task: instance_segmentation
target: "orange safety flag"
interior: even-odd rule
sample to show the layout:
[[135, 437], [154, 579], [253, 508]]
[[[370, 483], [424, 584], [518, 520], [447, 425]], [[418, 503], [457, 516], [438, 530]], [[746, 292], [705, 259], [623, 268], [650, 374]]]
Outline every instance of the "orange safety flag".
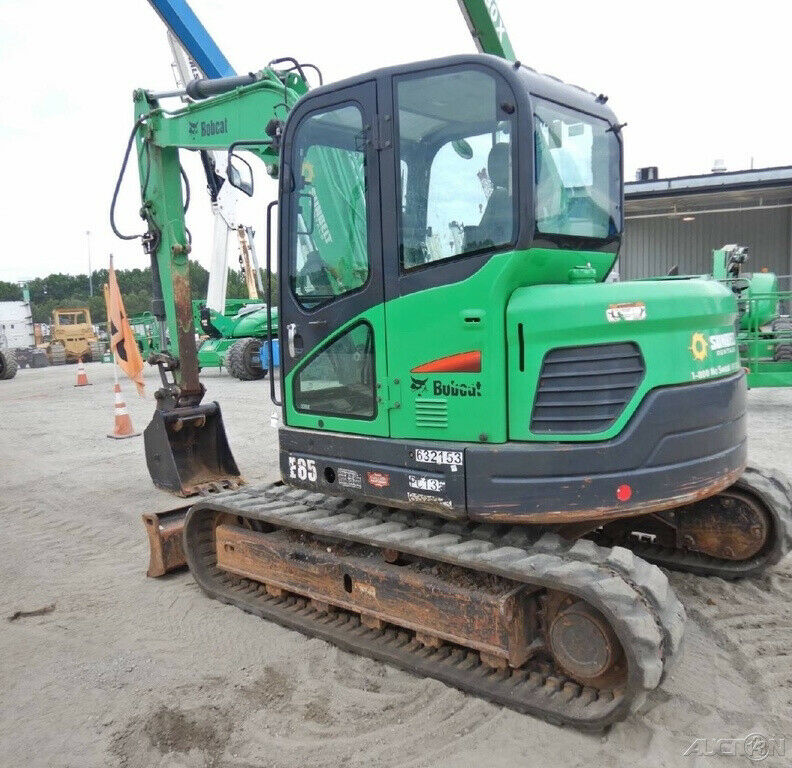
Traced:
[[111, 348], [116, 362], [127, 375], [135, 384], [139, 395], [145, 396], [143, 373], [143, 360], [127, 317], [112, 261], [111, 254], [109, 272], [105, 295]]

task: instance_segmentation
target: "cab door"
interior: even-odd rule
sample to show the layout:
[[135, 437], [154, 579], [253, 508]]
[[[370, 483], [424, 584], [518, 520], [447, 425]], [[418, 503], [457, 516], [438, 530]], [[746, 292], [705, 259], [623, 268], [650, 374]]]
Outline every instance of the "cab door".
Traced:
[[388, 435], [388, 410], [382, 394], [387, 380], [385, 342], [378, 154], [372, 143], [372, 128], [376, 115], [376, 82], [371, 81], [303, 99], [291, 115], [284, 136], [281, 177], [279, 316], [285, 423], [289, 426], [379, 436]]

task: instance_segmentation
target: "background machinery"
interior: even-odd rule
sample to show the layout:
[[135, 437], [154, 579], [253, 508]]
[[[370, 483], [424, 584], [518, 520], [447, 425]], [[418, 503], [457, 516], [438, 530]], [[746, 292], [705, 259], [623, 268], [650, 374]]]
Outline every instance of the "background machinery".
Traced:
[[160, 344], [159, 325], [155, 317], [149, 312], [145, 312], [128, 318], [132, 330], [143, 359], [147, 360], [151, 354], [155, 354], [161, 351]]
[[99, 339], [93, 328], [89, 307], [67, 307], [54, 309], [52, 314], [51, 335], [51, 340], [42, 345], [52, 365], [57, 365], [82, 361], [101, 361], [103, 353]]
[[[492, 55], [453, 57], [382, 69], [308, 91], [304, 64], [188, 84], [195, 102], [164, 113], [156, 93], [136, 90], [134, 130], [147, 232], [142, 238], [157, 275], [155, 317], [168, 328], [167, 345], [156, 357], [163, 383], [144, 443], [154, 484], [182, 495], [205, 493], [197, 503], [165, 518], [146, 515], [155, 575], [185, 558], [197, 582], [211, 596], [263, 617], [554, 722], [599, 729], [631, 712], [664, 678], [680, 646], [685, 614], [662, 572], [648, 562], [729, 578], [761, 572], [786, 554], [791, 537], [790, 484], [781, 476], [746, 467], [745, 382], [733, 333], [738, 303], [725, 285], [703, 278], [604, 283], [618, 253], [623, 223], [620, 125], [605, 99]], [[283, 354], [280, 392], [270, 378], [272, 398], [281, 406], [280, 461], [283, 484], [244, 486], [228, 445], [218, 403], [203, 403], [191, 314], [179, 149], [228, 151], [228, 179], [252, 194], [252, 174], [238, 153], [248, 151], [277, 175], [278, 215], [279, 332]], [[461, 3], [480, 45], [504, 43], [494, 2]], [[266, 275], [271, 275], [272, 230], [268, 225]]]
[[792, 291], [780, 289], [780, 280], [790, 280], [789, 276], [782, 278], [770, 272], [762, 271], [752, 273], [743, 271], [749, 257], [749, 249], [745, 246], [732, 244], [713, 251], [713, 276], [728, 285], [737, 297], [738, 305], [737, 339], [742, 364], [746, 370], [748, 387], [792, 387], [792, 323], [789, 312]]
[[[241, 380], [262, 379], [270, 368], [269, 356], [264, 348], [268, 327], [266, 303], [270, 299], [259, 297], [264, 293], [255, 249], [253, 228], [236, 222], [238, 191], [225, 180], [222, 153], [210, 151], [200, 151], [214, 220], [214, 226], [206, 300], [193, 300], [196, 331], [201, 339], [198, 351], [200, 368], [226, 367], [231, 375]], [[192, 12], [187, 5], [179, 0], [157, 0], [150, 3], [166, 25], [168, 41], [173, 57], [173, 69], [180, 100], [186, 104], [194, 100], [186, 93], [185, 85], [193, 79], [235, 74], [230, 65], [207, 35], [194, 36], [190, 22]], [[232, 230], [238, 243], [240, 269], [245, 278], [248, 300], [226, 299], [229, 240]], [[136, 321], [142, 332], [138, 339], [139, 346], [159, 349], [160, 340], [152, 338], [148, 318], [139, 316]]]
[[7, 380], [15, 377], [18, 369], [18, 365], [15, 350], [8, 346], [7, 338], [4, 333], [0, 332], [0, 380]]
[[46, 351], [37, 347], [36, 331], [33, 320], [29, 289], [26, 282], [22, 282], [23, 301], [8, 301], [0, 302], [0, 347], [3, 351], [3, 361], [0, 365], [0, 377], [11, 378], [15, 375], [17, 367], [22, 368], [46, 367], [49, 363]]
[[200, 368], [225, 366], [231, 375], [241, 380], [263, 379], [270, 368], [266, 345], [271, 321], [273, 334], [277, 332], [277, 309], [270, 310], [269, 320], [266, 300], [254, 244], [253, 228], [241, 226], [237, 228], [240, 268], [245, 277], [248, 299], [225, 299], [223, 312], [218, 312], [207, 303], [193, 299], [193, 312], [201, 340], [198, 352]]
[[[265, 305], [254, 300], [236, 299], [226, 299], [224, 313], [218, 313], [208, 309], [203, 300], [193, 300], [192, 304], [194, 325], [201, 338], [198, 354], [200, 368], [226, 367], [231, 375], [241, 380], [262, 379], [272, 367], [269, 362], [269, 348], [266, 342], [269, 331]], [[161, 352], [160, 345], [159, 327], [155, 317], [149, 311], [130, 318], [130, 323], [143, 358]], [[272, 332], [277, 334], [277, 310], [272, 309]], [[278, 365], [278, 341], [273, 341], [275, 365]]]
[[[199, 301], [193, 301], [194, 316], [197, 325], [206, 336], [198, 350], [200, 368], [225, 365], [231, 375], [241, 380], [250, 380], [263, 378], [269, 370], [267, 341], [270, 327], [267, 317], [266, 304], [256, 300], [226, 299], [226, 311], [221, 314], [208, 309]], [[273, 308], [271, 312], [272, 322], [272, 333], [277, 333], [277, 310]], [[275, 354], [276, 365], [278, 358]]]

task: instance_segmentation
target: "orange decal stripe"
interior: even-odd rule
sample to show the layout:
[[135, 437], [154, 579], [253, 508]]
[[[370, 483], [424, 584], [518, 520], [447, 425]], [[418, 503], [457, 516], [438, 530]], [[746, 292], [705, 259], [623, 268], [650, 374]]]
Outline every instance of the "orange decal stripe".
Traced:
[[481, 373], [481, 352], [477, 350], [452, 355], [435, 360], [411, 369], [411, 373], [458, 373], [462, 372]]

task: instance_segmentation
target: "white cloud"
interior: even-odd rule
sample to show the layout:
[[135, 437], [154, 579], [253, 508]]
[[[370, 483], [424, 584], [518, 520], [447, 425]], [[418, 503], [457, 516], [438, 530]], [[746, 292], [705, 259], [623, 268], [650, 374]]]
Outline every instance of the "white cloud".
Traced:
[[[0, 0], [0, 74], [4, 105], [0, 111], [0, 136], [5, 174], [0, 194], [4, 236], [0, 256], [0, 279], [9, 280], [45, 275], [51, 271], [82, 272], [87, 266], [85, 230], [91, 230], [94, 267], [102, 266], [112, 250], [120, 267], [146, 266], [140, 245], [114, 239], [108, 224], [109, 201], [132, 120], [131, 91], [136, 87], [171, 88], [170, 54], [162, 23], [144, 0], [59, 2]], [[789, 69], [787, 33], [790, 13], [787, 3], [758, 0], [749, 7], [735, 3], [671, 0], [658, 4], [569, 0], [565, 4], [498, 0], [515, 49], [524, 63], [597, 92], [606, 92], [619, 118], [630, 123], [624, 132], [628, 180], [640, 165], [659, 165], [662, 175], [707, 172], [716, 156], [724, 158], [729, 168], [747, 167], [752, 155], [757, 166], [792, 163], [788, 143], [792, 106], [782, 87]], [[274, 57], [289, 55], [320, 65], [328, 82], [381, 66], [475, 50], [455, 0], [401, 0], [397, 4], [356, 0], [301, 0], [295, 3], [272, 3], [259, 0], [193, 0], [193, 7], [238, 71], [258, 69]], [[193, 155], [184, 161], [194, 189], [189, 222], [195, 240], [193, 255], [206, 264], [211, 237], [211, 219], [199, 162]], [[132, 164], [119, 203], [119, 221], [127, 232], [141, 229], [136, 171]], [[275, 185], [259, 173], [257, 198], [245, 205], [245, 220], [263, 232], [265, 205], [275, 193]]]

